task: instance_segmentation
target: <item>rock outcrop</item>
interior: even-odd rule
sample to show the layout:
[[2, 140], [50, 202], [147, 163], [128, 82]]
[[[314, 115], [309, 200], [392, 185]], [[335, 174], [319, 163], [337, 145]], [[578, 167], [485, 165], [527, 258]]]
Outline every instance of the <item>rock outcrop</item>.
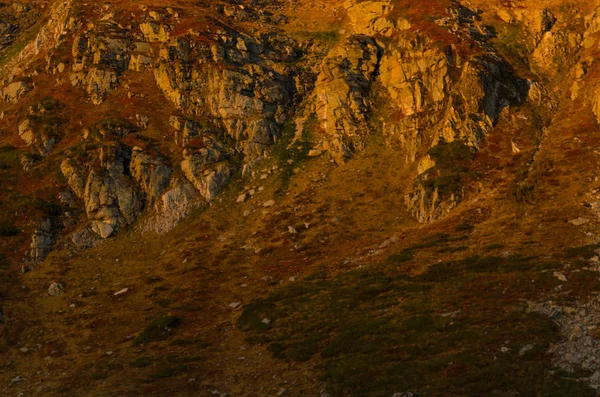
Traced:
[[30, 264], [34, 266], [43, 261], [51, 252], [54, 246], [56, 238], [55, 236], [56, 230], [51, 219], [44, 219], [33, 234], [31, 240], [30, 249], [27, 253], [27, 258]]
[[272, 144], [279, 134], [282, 123], [286, 121], [288, 111], [296, 89], [292, 79], [269, 67], [271, 59], [275, 59], [281, 54], [264, 43], [251, 37], [231, 31], [223, 33], [210, 45], [194, 41], [190, 38], [174, 38], [163, 44], [161, 51], [161, 62], [155, 70], [155, 77], [157, 84], [167, 98], [178, 108], [187, 115], [205, 119], [232, 138], [236, 150], [250, 158], [262, 155]]
[[347, 38], [332, 50], [324, 61], [315, 86], [317, 99], [316, 108], [317, 116], [326, 137], [325, 148], [340, 162], [345, 161], [351, 157], [354, 151], [363, 149], [365, 142], [365, 138], [369, 132], [366, 122], [369, 112], [368, 97], [372, 84], [376, 77], [379, 67], [381, 51], [377, 44], [372, 38], [362, 35], [358, 35]]
[[[71, 228], [72, 242], [81, 247], [93, 245], [136, 223], [144, 211], [149, 212], [142, 229], [162, 232], [170, 229], [200, 202], [213, 200], [239, 170], [247, 178], [255, 165], [267, 158], [300, 104], [305, 114], [315, 114], [318, 127], [313, 130], [310, 155], [328, 153], [339, 164], [347, 161], [364, 148], [371, 133], [382, 133], [390, 146], [398, 151], [406, 166], [416, 170], [411, 189], [405, 193], [405, 204], [420, 222], [429, 222], [443, 216], [459, 204], [466, 192], [460, 182], [460, 172], [446, 172], [431, 151], [455, 141], [475, 152], [505, 109], [529, 99], [538, 103], [548, 103], [549, 93], [541, 85], [517, 78], [508, 62], [497, 53], [491, 41], [495, 31], [484, 24], [480, 13], [453, 1], [446, 16], [431, 23], [449, 43], [440, 43], [436, 35], [415, 28], [393, 1], [345, 1], [348, 25], [325, 40], [291, 38], [282, 33], [262, 33], [211, 21], [211, 30], [182, 29], [179, 10], [142, 7], [126, 21], [109, 9], [96, 21], [71, 20], [70, 1], [57, 6], [39, 47], [46, 51], [46, 72], [57, 74], [69, 71], [67, 76], [56, 76], [59, 85], [68, 77], [72, 85], [81, 88], [94, 106], [104, 103], [121, 84], [128, 89], [132, 75], [152, 79], [171, 106], [169, 125], [158, 115], [134, 112], [119, 119], [106, 119], [82, 130], [84, 143], [61, 163], [61, 170], [75, 196], [82, 202], [89, 224]], [[502, 20], [527, 20], [533, 60], [555, 56], [569, 40], [569, 51], [582, 40], [560, 30], [561, 20], [545, 9], [530, 17], [513, 9], [501, 14]], [[62, 135], [60, 114], [33, 109], [20, 125], [18, 134], [36, 154], [22, 157], [25, 169], [34, 167], [34, 155], [48, 156]], [[249, 6], [217, 5], [217, 12], [226, 20], [277, 23], [282, 19]], [[26, 79], [12, 79], [2, 93], [8, 102], [15, 101], [34, 86]], [[170, 130], [176, 144], [147, 140], [159, 128]], [[595, 21], [590, 16], [587, 31], [594, 32]], [[439, 185], [451, 181], [452, 189]]]
[[25, 81], [14, 81], [6, 86], [2, 91], [2, 97], [5, 102], [14, 103], [18, 102], [21, 97], [32, 89], [30, 87]]
[[172, 188], [165, 192], [160, 199], [155, 205], [155, 211], [142, 226], [142, 230], [149, 231], [153, 231], [157, 233], [164, 233], [174, 228], [179, 222], [190, 214], [192, 210], [198, 206], [198, 193], [194, 186], [186, 180], [176, 180], [173, 184]]
[[181, 163], [181, 168], [185, 176], [196, 188], [207, 201], [211, 201], [229, 181], [230, 178], [236, 170], [227, 161], [234, 153], [219, 142], [209, 137], [204, 137], [202, 147], [194, 149], [189, 148], [184, 151], [184, 159]]
[[62, 135], [60, 129], [63, 120], [60, 111], [62, 105], [53, 98], [50, 97], [43, 100], [30, 108], [30, 114], [19, 124], [18, 131], [19, 137], [40, 156], [48, 156], [55, 144], [59, 142]]
[[131, 175], [146, 196], [146, 201], [151, 205], [160, 199], [162, 194], [168, 187], [170, 182], [172, 170], [161, 157], [152, 155], [145, 153], [141, 148], [135, 147], [132, 152], [130, 167]]
[[[385, 104], [386, 112], [394, 115], [392, 120], [383, 120], [382, 129], [392, 146], [399, 146], [407, 165], [419, 161], [441, 142], [462, 141], [477, 150], [486, 134], [497, 122], [500, 114], [505, 108], [522, 103], [526, 98], [530, 83], [515, 76], [510, 65], [495, 52], [489, 41], [494, 35], [493, 31], [483, 24], [479, 14], [457, 3], [448, 10], [448, 16], [436, 22], [457, 38], [458, 45], [441, 48], [433, 44], [428, 36], [419, 32], [403, 30], [405, 24], [394, 25], [388, 17], [393, 6], [386, 2], [347, 2], [346, 5], [354, 32], [381, 38], [381, 49], [375, 41], [368, 57], [360, 57], [370, 52], [356, 47], [352, 40], [357, 37], [374, 40], [365, 36], [354, 36], [342, 41], [324, 62], [324, 70], [317, 82], [317, 112], [323, 128], [331, 138], [327, 146], [337, 159], [348, 158], [353, 151], [361, 148], [361, 134], [367, 133], [365, 118], [369, 113], [368, 101]], [[416, 179], [415, 189], [406, 200], [410, 209], [422, 223], [440, 217], [458, 204], [463, 195], [457, 191], [443, 194], [426, 181], [434, 176], [425, 175], [434, 165], [418, 167], [420, 176]], [[376, 97], [369, 96], [369, 87], [376, 80], [380, 87]], [[478, 45], [477, 51], [459, 49], [462, 42], [466, 46]], [[351, 77], [343, 70], [354, 67], [356, 71]], [[339, 56], [340, 48], [347, 53]]]
[[81, 72], [72, 74], [70, 78], [73, 86], [81, 86], [88, 95], [93, 104], [98, 105], [105, 101], [107, 94], [116, 87], [118, 83], [118, 78], [116, 72], [111, 69], [90, 68], [85, 74]]
[[75, 20], [72, 15], [73, 6], [71, 0], [65, 1], [58, 1], [53, 4], [46, 21], [37, 34], [34, 39], [27, 43], [17, 56], [12, 58], [0, 68], [0, 75], [12, 76], [28, 67], [31, 63], [35, 61], [37, 56], [44, 53], [50, 52], [59, 46], [61, 42], [66, 39], [67, 33], [71, 31], [75, 24]]

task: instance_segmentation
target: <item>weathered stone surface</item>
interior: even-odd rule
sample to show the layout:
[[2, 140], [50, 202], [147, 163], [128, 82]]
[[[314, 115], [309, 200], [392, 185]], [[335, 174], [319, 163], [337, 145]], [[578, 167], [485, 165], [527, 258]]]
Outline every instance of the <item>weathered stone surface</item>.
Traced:
[[49, 255], [53, 248], [55, 241], [55, 229], [50, 219], [45, 219], [40, 224], [36, 231], [33, 233], [28, 256], [29, 261], [33, 264], [38, 264], [44, 260]]
[[86, 214], [91, 223], [91, 229], [103, 238], [108, 238], [120, 229], [133, 223], [140, 214], [144, 204], [140, 192], [135, 188], [128, 166], [131, 160], [131, 154], [125, 149], [117, 144], [109, 146], [103, 146], [94, 153], [97, 157], [92, 164], [81, 164], [71, 158], [62, 162], [61, 169], [74, 193], [84, 201]]
[[31, 128], [31, 123], [29, 118], [27, 118], [19, 125], [18, 132], [19, 137], [28, 145], [32, 145], [34, 140], [34, 134]]
[[144, 36], [147, 41], [154, 42], [166, 42], [169, 40], [170, 32], [170, 28], [168, 25], [158, 24], [154, 22], [146, 22], [141, 24], [140, 25], [140, 30]]
[[159, 199], [164, 190], [169, 186], [171, 173], [172, 172], [163, 159], [157, 156], [153, 156], [138, 148], [134, 148], [132, 154], [130, 166], [131, 175], [145, 194], [149, 203], [152, 204]]
[[570, 54], [576, 51], [579, 47], [582, 38], [579, 34], [552, 30], [544, 33], [539, 44], [533, 53], [531, 59], [535, 70], [551, 78], [557, 75], [557, 66], [570, 66], [569, 63], [572, 58]]
[[227, 162], [231, 154], [224, 146], [209, 138], [205, 138], [205, 147], [194, 152], [188, 151], [184, 155], [184, 159], [181, 163], [181, 168], [185, 176], [196, 188], [204, 198], [208, 201], [212, 200], [227, 183], [235, 171]]
[[185, 114], [209, 117], [215, 121], [215, 127], [222, 129], [237, 142], [236, 149], [250, 158], [261, 156], [274, 141], [279, 132], [295, 90], [293, 80], [265, 66], [264, 57], [279, 56], [277, 51], [267, 51], [264, 44], [252, 38], [232, 33], [220, 38], [220, 42], [213, 44], [211, 48], [194, 46], [185, 40], [171, 40], [162, 47], [161, 56], [162, 61], [155, 71], [155, 78], [159, 87], [167, 98]]
[[105, 101], [107, 94], [114, 89], [119, 81], [116, 72], [111, 69], [101, 69], [94, 67], [89, 69], [86, 73], [80, 72], [71, 74], [70, 78], [72, 86], [81, 86], [88, 95], [93, 104], [98, 105]]
[[[439, 22], [462, 40], [477, 41], [486, 52], [469, 57], [450, 51], [443, 51], [432, 44], [429, 38], [419, 33], [408, 32], [386, 43], [380, 65], [379, 77], [386, 94], [379, 100], [396, 111], [394, 122], [383, 121], [382, 127], [391, 145], [400, 147], [407, 164], [417, 162], [418, 174], [423, 174], [434, 165], [425, 153], [442, 142], [461, 141], [474, 148], [479, 147], [485, 134], [496, 124], [502, 111], [508, 107], [522, 103], [527, 97], [528, 92], [534, 85], [515, 76], [507, 62], [498, 56], [487, 43], [492, 35], [487, 27], [483, 25], [478, 14], [460, 5], [456, 5], [449, 12], [450, 16]], [[452, 195], [441, 196], [438, 190], [427, 187], [417, 181], [414, 191], [408, 195], [406, 201], [409, 208], [421, 222], [428, 222], [446, 214], [463, 198], [459, 191]]]
[[366, 120], [369, 110], [367, 99], [371, 86], [378, 70], [381, 51], [373, 39], [366, 36], [351, 36], [345, 40], [332, 50], [322, 64], [315, 88], [317, 97], [316, 112], [327, 139], [327, 148], [340, 163], [352, 157], [353, 151], [363, 149], [365, 137], [369, 134]]
[[59, 142], [59, 137], [56, 130], [58, 124], [53, 125], [49, 124], [42, 125], [41, 128], [36, 128], [35, 124], [31, 121], [31, 118], [26, 118], [19, 126], [19, 136], [27, 145], [32, 147], [42, 156], [47, 156], [51, 151], [54, 145]]
[[427, 223], [440, 218], [446, 215], [454, 208], [458, 205], [462, 197], [456, 193], [452, 193], [448, 198], [441, 195], [437, 187], [428, 187], [418, 184], [418, 188], [405, 197], [406, 204], [419, 223]]
[[2, 92], [3, 100], [10, 103], [15, 103], [25, 94], [31, 90], [30, 86], [26, 82], [22, 81], [14, 81], [5, 87]]
[[14, 76], [16, 71], [29, 67], [31, 63], [37, 60], [37, 56], [45, 52], [49, 52], [56, 48], [65, 38], [66, 33], [72, 30], [76, 20], [72, 16], [72, 0], [65, 1], [58, 1], [53, 3], [45, 23], [41, 27], [33, 40], [29, 41], [17, 56], [11, 58], [0, 70], [3, 74]]
[[370, 36], [378, 36], [376, 35], [390, 36], [394, 33], [395, 29], [404, 30], [411, 28], [411, 23], [402, 18], [394, 18], [388, 15], [393, 9], [393, 5], [391, 1], [364, 1], [360, 2], [353, 0], [344, 2], [344, 6], [350, 19], [350, 24], [355, 34], [364, 34]]
[[146, 231], [153, 231], [157, 233], [166, 233], [172, 229], [183, 219], [190, 214], [192, 210], [198, 206], [198, 192], [193, 185], [186, 180], [177, 180], [172, 188], [167, 191], [162, 195], [160, 200], [155, 206], [155, 212], [141, 228]]
[[170, 124], [175, 131], [175, 140], [180, 146], [185, 147], [193, 140], [200, 137], [202, 135], [209, 135], [215, 131], [205, 127], [203, 127], [197, 122], [188, 118], [183, 118], [175, 116], [170, 117]]
[[573, 302], [572, 304], [563, 306], [551, 301], [547, 302], [528, 302], [528, 311], [542, 314], [549, 317], [557, 327], [563, 338], [556, 343], [550, 346], [548, 350], [556, 364], [561, 368], [569, 372], [580, 369], [584, 369], [593, 375], [589, 379], [584, 379], [596, 387], [600, 386], [600, 377], [596, 374], [600, 369], [600, 362], [597, 358], [600, 353], [600, 348], [595, 333], [600, 316], [598, 308], [598, 298], [595, 297], [585, 302]]
[[83, 199], [85, 191], [86, 179], [84, 176], [82, 166], [72, 159], [65, 159], [61, 164], [61, 171], [63, 175], [67, 180], [68, 184], [70, 188], [75, 194], [78, 198]]
[[74, 232], [71, 236], [71, 241], [77, 248], [82, 249], [87, 249], [92, 248], [98, 245], [102, 240], [99, 236], [99, 234], [91, 231], [87, 226], [78, 231]]

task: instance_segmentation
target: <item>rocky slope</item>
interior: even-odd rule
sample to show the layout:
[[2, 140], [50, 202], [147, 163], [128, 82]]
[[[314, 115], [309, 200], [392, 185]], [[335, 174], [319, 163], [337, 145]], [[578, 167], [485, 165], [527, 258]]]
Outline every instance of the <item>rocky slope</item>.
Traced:
[[[600, 222], [595, 135], [600, 125], [599, 75], [596, 59], [600, 43], [600, 3], [568, 5], [562, 1], [533, 2], [381, 1], [274, 2], [242, 1], [109, 2], [98, 8], [78, 0], [0, 3], [0, 185], [1, 348], [8, 358], [0, 372], [3, 392], [42, 395], [91, 393], [84, 383], [94, 382], [92, 395], [134, 395], [141, 386], [145, 394], [202, 395], [546, 395], [548, 384], [561, 395], [593, 395], [600, 378], [600, 367], [590, 358], [596, 350], [594, 251]], [[372, 356], [375, 375], [362, 363]], [[496, 376], [504, 380], [484, 386], [484, 380]], [[412, 362], [414, 374], [398, 364]], [[509, 327], [500, 331], [499, 318]]]

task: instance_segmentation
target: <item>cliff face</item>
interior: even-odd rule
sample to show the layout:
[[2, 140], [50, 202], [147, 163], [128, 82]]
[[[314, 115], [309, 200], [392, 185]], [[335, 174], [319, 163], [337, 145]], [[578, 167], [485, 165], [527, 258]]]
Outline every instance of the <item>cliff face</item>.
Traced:
[[[320, 269], [315, 258], [335, 258], [342, 270], [378, 258], [398, 243], [409, 247], [385, 263], [410, 263], [404, 273], [419, 277], [426, 271], [415, 257], [419, 238], [431, 233], [447, 236], [419, 244], [442, 247], [424, 259], [469, 267], [457, 258], [478, 256], [495, 239], [508, 240], [504, 228], [543, 251], [564, 238], [564, 247], [598, 243], [599, 207], [595, 137], [600, 123], [600, 77], [596, 60], [600, 43], [600, 5], [590, 2], [584, 4], [484, 1], [328, 1], [324, 2], [246, 1], [107, 2], [97, 7], [78, 0], [0, 3], [0, 212], [0, 261], [28, 273], [27, 277], [68, 278], [71, 261], [100, 256], [125, 241], [148, 246], [148, 257], [172, 251], [171, 244], [184, 253], [214, 239], [194, 255], [203, 258], [191, 272], [208, 265], [278, 272], [285, 266], [305, 276]], [[283, 342], [273, 335], [261, 336], [279, 358], [312, 357], [302, 343], [322, 345], [336, 332], [334, 326], [308, 341]], [[280, 310], [281, 300], [270, 297], [259, 320], [243, 332], [272, 329], [270, 313], [278, 312], [285, 324], [293, 310]], [[363, 390], [331, 387], [336, 368], [327, 367], [328, 391], [338, 396]], [[496, 255], [510, 262], [519, 251], [511, 242]], [[232, 310], [259, 297], [249, 293], [233, 300]], [[121, 247], [126, 256], [113, 259], [137, 262], [134, 254]], [[59, 282], [51, 295], [70, 294]], [[158, 326], [162, 339], [175, 325]], [[454, 238], [469, 240], [464, 246], [450, 246]], [[329, 364], [335, 353], [323, 351], [321, 358]], [[207, 282], [228, 283], [213, 275]], [[504, 262], [494, 268], [502, 274]]]

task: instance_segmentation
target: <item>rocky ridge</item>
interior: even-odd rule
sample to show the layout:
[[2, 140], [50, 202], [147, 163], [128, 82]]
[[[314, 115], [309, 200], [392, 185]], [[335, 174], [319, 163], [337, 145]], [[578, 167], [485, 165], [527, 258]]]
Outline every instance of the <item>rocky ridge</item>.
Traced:
[[[455, 42], [444, 50], [436, 46], [427, 34], [412, 30], [410, 21], [396, 17], [393, 2], [347, 2], [344, 6], [349, 19], [349, 28], [321, 60], [304, 54], [315, 46], [312, 41], [301, 43], [288, 36], [277, 34], [251, 35], [220, 24], [206, 32], [192, 30], [174, 35], [183, 15], [173, 8], [147, 10], [144, 6], [138, 16], [121, 22], [107, 10], [95, 22], [73, 19], [71, 2], [57, 3], [46, 26], [37, 35], [35, 47], [27, 46], [18, 57], [21, 61], [47, 49], [47, 71], [66, 75], [73, 86], [82, 88], [93, 105], [102, 105], [122, 84], [122, 76], [131, 73], [152, 73], [156, 86], [178, 112], [169, 119], [175, 141], [181, 148], [180, 160], [151, 155], [131, 147], [103, 148], [98, 160], [109, 179], [89, 170], [92, 164], [73, 159], [64, 161], [61, 167], [73, 193], [82, 200], [93, 231], [105, 239], [136, 220], [144, 207], [157, 209], [165, 199], [168, 186], [194, 186], [199, 197], [211, 202], [238, 171], [250, 176], [254, 167], [269, 155], [272, 147], [294, 116], [293, 107], [300, 104], [315, 114], [322, 132], [314, 138], [315, 153], [326, 150], [337, 163], [343, 163], [364, 148], [373, 132], [372, 104], [382, 102], [394, 117], [380, 125], [386, 140], [404, 156], [407, 168], [417, 165], [413, 190], [406, 193], [405, 203], [419, 222], [429, 222], [442, 217], [458, 205], [466, 193], [460, 182], [452, 190], [438, 188], [441, 173], [429, 151], [441, 144], [458, 142], [476, 152], [487, 132], [496, 125], [504, 109], [524, 103], [534, 82], [519, 78], [490, 43], [494, 32], [482, 22], [478, 13], [456, 2], [448, 10], [448, 16], [435, 21]], [[35, 113], [21, 123], [18, 134], [42, 156], [47, 155], [60, 136], [50, 126], [40, 133], [32, 124]], [[555, 17], [545, 13], [530, 23], [541, 30], [533, 35], [537, 50], [543, 41], [542, 36], [554, 27]], [[7, 101], [16, 101], [30, 89], [28, 84], [16, 80], [5, 88]], [[164, 207], [192, 199], [188, 187], [167, 192], [187, 192]], [[147, 129], [153, 122], [147, 116], [136, 115], [138, 124]], [[72, 40], [70, 55], [49, 48], [64, 48]], [[186, 181], [169, 178], [177, 168]], [[219, 11], [235, 19], [237, 15], [226, 7]], [[120, 140], [128, 133], [116, 132]], [[24, 161], [24, 168], [31, 168], [31, 162]], [[100, 131], [102, 140], [110, 139]]]

